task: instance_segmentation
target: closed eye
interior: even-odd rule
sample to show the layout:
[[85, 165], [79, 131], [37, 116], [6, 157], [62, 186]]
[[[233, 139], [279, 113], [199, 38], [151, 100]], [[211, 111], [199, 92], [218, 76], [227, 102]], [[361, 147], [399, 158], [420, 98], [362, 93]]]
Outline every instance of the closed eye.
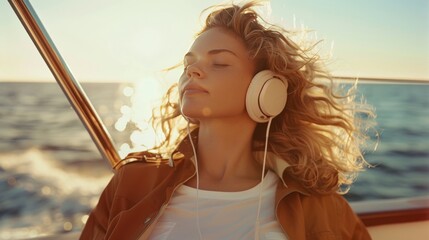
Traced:
[[214, 66], [219, 67], [226, 67], [231, 65], [225, 64], [213, 64]]

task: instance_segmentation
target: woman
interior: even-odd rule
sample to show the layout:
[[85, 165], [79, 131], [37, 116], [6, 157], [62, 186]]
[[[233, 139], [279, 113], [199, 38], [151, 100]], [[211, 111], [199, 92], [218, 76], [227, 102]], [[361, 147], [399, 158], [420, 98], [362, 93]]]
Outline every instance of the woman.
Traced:
[[[342, 187], [350, 185], [356, 173], [366, 165], [359, 148], [365, 137], [361, 121], [355, 117], [357, 112], [372, 113], [358, 109], [350, 94], [343, 97], [334, 94], [333, 87], [325, 83], [315, 82], [316, 78], [330, 78], [319, 67], [319, 58], [298, 46], [289, 39], [289, 33], [275, 26], [266, 26], [252, 9], [256, 4], [252, 2], [239, 6], [231, 5], [212, 11], [206, 19], [206, 24], [184, 57], [184, 70], [178, 84], [170, 88], [158, 115], [154, 117], [154, 123], [160, 124], [167, 139], [156, 150], [173, 149], [167, 157], [149, 152], [132, 153], [123, 160], [130, 162], [118, 170], [102, 194], [98, 204], [91, 214], [80, 239], [371, 239], [365, 228], [340, 194]], [[179, 125], [180, 119], [186, 119], [186, 126]], [[175, 128], [179, 130], [179, 137], [173, 137]]]

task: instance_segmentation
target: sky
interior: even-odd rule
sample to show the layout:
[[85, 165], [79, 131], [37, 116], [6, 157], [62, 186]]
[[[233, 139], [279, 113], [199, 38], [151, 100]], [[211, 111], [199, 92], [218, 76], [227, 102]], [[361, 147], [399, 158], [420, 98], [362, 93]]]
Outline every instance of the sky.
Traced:
[[[159, 75], [163, 69], [179, 63], [191, 45], [195, 34], [202, 26], [201, 10], [222, 2], [213, 0], [151, 1], [129, 0], [120, 1], [108, 0], [94, 0], [90, 1], [78, 0], [69, 1], [47, 0], [33, 0], [31, 3], [77, 81], [139, 81], [147, 77]], [[330, 56], [327, 66], [333, 74], [339, 76], [404, 79], [429, 79], [429, 0], [358, 0], [273, 0], [260, 10], [269, 21], [285, 28], [297, 30], [302, 29], [311, 30], [310, 38], [323, 40], [321, 53]], [[0, 1], [0, 81], [54, 81], [51, 73], [7, 1]]]

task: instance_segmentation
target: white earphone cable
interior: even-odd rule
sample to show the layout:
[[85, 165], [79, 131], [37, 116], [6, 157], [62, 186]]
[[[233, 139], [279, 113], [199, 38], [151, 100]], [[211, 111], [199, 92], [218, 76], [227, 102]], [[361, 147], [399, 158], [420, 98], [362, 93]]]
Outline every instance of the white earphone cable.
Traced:
[[[261, 180], [259, 190], [259, 197], [258, 202], [257, 215], [255, 225], [255, 240], [259, 240], [260, 215], [261, 208], [262, 202], [262, 198], [264, 179], [264, 175], [266, 167], [266, 160], [267, 156], [268, 144], [269, 132], [272, 120], [272, 118], [270, 118], [267, 125], [266, 136], [264, 150], [264, 154], [262, 168]], [[203, 239], [202, 236], [200, 225], [199, 212], [199, 179], [198, 162], [196, 150], [190, 132], [190, 124], [188, 121], [187, 128], [188, 136], [191, 144], [194, 155], [195, 161], [196, 173], [197, 181], [196, 185], [197, 185], [196, 193], [197, 197], [196, 202], [196, 221], [199, 237], [199, 239]]]
[[273, 118], [271, 117], [270, 117], [267, 125], [266, 134], [264, 153], [262, 169], [261, 181], [259, 189], [259, 198], [258, 202], [257, 215], [255, 225], [255, 240], [259, 240], [260, 216], [261, 207], [262, 203], [262, 196], [263, 190], [264, 176], [266, 165], [266, 161], [268, 144], [269, 132], [271, 124]]
[[189, 120], [187, 124], [187, 129], [188, 135], [192, 148], [195, 160], [196, 173], [197, 181], [196, 186], [197, 184], [196, 195], [196, 221], [199, 237], [199, 239], [203, 240], [200, 226], [199, 211], [199, 175], [198, 162], [197, 155], [194, 143], [193, 144], [193, 140], [191, 136], [190, 125]]

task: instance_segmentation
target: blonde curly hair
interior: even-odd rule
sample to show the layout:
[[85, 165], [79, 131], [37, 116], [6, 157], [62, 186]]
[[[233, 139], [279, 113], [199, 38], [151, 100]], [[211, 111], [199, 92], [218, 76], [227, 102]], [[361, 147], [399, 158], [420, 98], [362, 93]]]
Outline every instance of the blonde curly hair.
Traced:
[[[273, 119], [270, 131], [268, 148], [290, 164], [285, 172], [301, 183], [306, 189], [317, 193], [346, 192], [360, 170], [369, 165], [364, 160], [362, 148], [367, 139], [367, 129], [372, 126], [370, 119], [375, 116], [371, 108], [364, 104], [355, 102], [355, 87], [344, 93], [336, 92], [334, 81], [330, 75], [324, 70], [320, 56], [311, 52], [317, 44], [304, 48], [295, 43], [291, 39], [295, 32], [289, 32], [278, 26], [269, 24], [262, 19], [253, 8], [259, 4], [253, 1], [240, 6], [235, 5], [211, 7], [205, 10], [212, 10], [207, 16], [204, 27], [196, 36], [212, 28], [220, 27], [238, 36], [243, 42], [256, 64], [256, 72], [268, 69], [285, 76], [288, 82], [288, 101], [283, 111]], [[160, 151], [175, 148], [180, 141], [187, 135], [186, 128], [181, 119], [181, 115], [178, 100], [178, 88], [175, 84], [169, 88], [163, 99], [161, 106], [153, 111], [152, 123], [155, 128], [160, 127], [166, 138], [154, 149]], [[257, 150], [264, 146], [266, 123], [258, 124], [254, 133], [254, 149]], [[193, 129], [198, 128], [198, 124], [193, 124]], [[174, 135], [173, 130], [178, 134]]]

